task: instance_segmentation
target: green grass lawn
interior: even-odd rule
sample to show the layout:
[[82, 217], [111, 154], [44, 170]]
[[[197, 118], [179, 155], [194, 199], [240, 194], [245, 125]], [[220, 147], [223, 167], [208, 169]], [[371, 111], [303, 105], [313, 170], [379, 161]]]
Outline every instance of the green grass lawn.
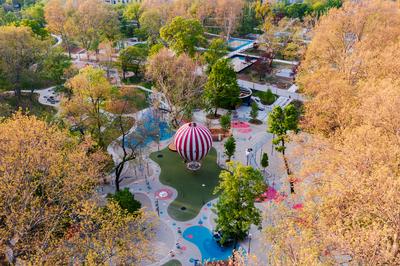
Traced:
[[161, 266], [180, 266], [182, 265], [181, 262], [175, 259], [171, 260]]
[[9, 117], [16, 111], [20, 108], [25, 114], [25, 112], [47, 120], [49, 121], [53, 118], [56, 113], [56, 109], [50, 106], [41, 105], [38, 101], [38, 95], [34, 93], [31, 97], [30, 94], [23, 93], [21, 99], [19, 103], [19, 108], [17, 105], [17, 98], [12, 94], [0, 94], [0, 117]]
[[[215, 149], [213, 148], [203, 160], [201, 169], [197, 171], [191, 171], [186, 168], [186, 165], [177, 152], [172, 152], [167, 148], [160, 152], [163, 156], [161, 157], [157, 157], [158, 152], [152, 153], [149, 157], [159, 164], [161, 168], [160, 181], [164, 184], [175, 188], [178, 192], [178, 196], [168, 207], [168, 212], [171, 217], [179, 221], [186, 221], [195, 218], [204, 204], [217, 197], [213, 193], [216, 186], [218, 186], [220, 169], [216, 162], [217, 154]], [[201, 185], [205, 183], [205, 187]], [[184, 210], [180, 209], [184, 206]]]

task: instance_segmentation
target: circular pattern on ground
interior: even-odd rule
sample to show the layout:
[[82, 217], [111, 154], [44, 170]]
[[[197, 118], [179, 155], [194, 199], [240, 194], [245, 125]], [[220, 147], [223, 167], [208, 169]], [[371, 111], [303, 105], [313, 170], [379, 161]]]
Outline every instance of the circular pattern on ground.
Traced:
[[156, 199], [162, 200], [166, 200], [171, 199], [173, 194], [172, 190], [168, 189], [161, 189], [157, 191], [156, 190], [155, 195]]

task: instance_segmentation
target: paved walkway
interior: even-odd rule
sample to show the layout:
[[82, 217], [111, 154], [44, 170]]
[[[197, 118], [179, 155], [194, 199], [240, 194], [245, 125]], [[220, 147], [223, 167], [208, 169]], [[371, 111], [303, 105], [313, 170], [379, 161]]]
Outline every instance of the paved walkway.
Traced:
[[298, 93], [287, 90], [281, 89], [273, 85], [269, 84], [260, 84], [244, 80], [238, 79], [238, 83], [240, 87], [246, 88], [254, 90], [265, 91], [270, 90], [275, 94], [279, 96], [281, 96], [301, 101], [305, 101], [306, 99], [304, 96]]

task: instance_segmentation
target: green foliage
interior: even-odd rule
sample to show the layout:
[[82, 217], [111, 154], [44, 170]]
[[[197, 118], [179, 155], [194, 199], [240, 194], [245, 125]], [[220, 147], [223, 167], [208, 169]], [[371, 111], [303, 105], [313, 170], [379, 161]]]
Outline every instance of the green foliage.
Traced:
[[170, 48], [178, 54], [186, 53], [192, 57], [194, 56], [196, 50], [196, 46], [200, 46], [205, 43], [204, 30], [200, 22], [196, 19], [186, 19], [182, 17], [178, 16], [173, 19], [170, 23], [165, 26], [161, 28], [160, 33], [161, 38], [165, 40], [168, 44]]
[[71, 60], [64, 52], [61, 48], [57, 47], [50, 50], [50, 51], [44, 59], [43, 65], [43, 69], [44, 75], [46, 79], [56, 84], [60, 84], [64, 82], [64, 76], [65, 70], [71, 66], [72, 65]]
[[287, 46], [283, 49], [282, 54], [283, 58], [286, 60], [294, 60], [298, 59], [298, 58], [300, 47], [297, 43], [291, 42], [286, 45]]
[[206, 73], [210, 73], [211, 70], [213, 65], [221, 58], [226, 54], [228, 53], [228, 47], [226, 44], [225, 40], [219, 38], [217, 39], [213, 39], [210, 44], [207, 51], [203, 53], [203, 57], [205, 61], [207, 64], [207, 68]]
[[259, 97], [262, 103], [262, 104], [266, 105], [270, 105], [274, 103], [276, 99], [276, 94], [275, 96], [269, 88], [266, 92], [262, 91], [258, 91], [253, 94], [258, 97]]
[[275, 146], [275, 149], [279, 152], [284, 152], [286, 148], [285, 144], [288, 140], [288, 134], [291, 130], [296, 133], [299, 131], [298, 125], [299, 119], [299, 113], [297, 109], [291, 103], [283, 109], [279, 106], [276, 106], [269, 115], [268, 120], [268, 132], [276, 135], [272, 142]]
[[146, 47], [144, 47], [136, 45], [137, 46], [130, 46], [124, 49], [120, 52], [119, 59], [120, 65], [123, 72], [124, 77], [125, 79], [125, 73], [128, 71], [132, 71], [137, 75], [141, 74], [143, 69], [142, 67], [145, 60], [146, 60], [148, 53], [148, 51]]
[[149, 56], [152, 56], [156, 54], [163, 48], [164, 48], [164, 45], [161, 43], [157, 43], [153, 45], [152, 45], [149, 50]]
[[267, 153], [263, 153], [261, 160], [261, 165], [264, 169], [265, 168], [269, 166], [269, 158]]
[[226, 141], [224, 145], [225, 151], [225, 155], [228, 156], [228, 161], [230, 161], [232, 156], [234, 155], [236, 148], [236, 142], [234, 137], [232, 136], [230, 136]]
[[206, 104], [215, 108], [215, 116], [217, 113], [217, 109], [220, 107], [229, 109], [234, 107], [235, 105], [239, 103], [239, 99], [240, 89], [237, 83], [236, 74], [234, 70], [227, 59], [221, 59], [216, 62], [212, 68], [211, 72], [206, 83], [204, 93], [204, 97]]
[[35, 4], [27, 7], [25, 8], [21, 11], [21, 15], [23, 19], [32, 20], [36, 21], [42, 27], [44, 27], [46, 23], [45, 19], [44, 10], [44, 4], [39, 2]]
[[23, 20], [15, 22], [14, 23], [15, 26], [25, 26], [31, 28], [32, 32], [38, 36], [42, 40], [48, 37], [51, 34], [44, 28], [45, 27], [35, 20], [23, 19]]
[[128, 188], [124, 189], [119, 191], [112, 195], [109, 195], [109, 198], [116, 201], [118, 203], [121, 208], [126, 210], [130, 213], [134, 213], [140, 209], [142, 204], [138, 201], [134, 199], [134, 195], [130, 192]]
[[259, 113], [258, 106], [255, 102], [252, 102], [251, 106], [250, 117], [251, 117], [253, 121], [257, 120], [258, 114]]
[[159, 38], [160, 30], [164, 23], [162, 17], [161, 13], [158, 10], [154, 9], [148, 9], [141, 14], [139, 21], [141, 28], [141, 30], [143, 30], [142, 34], [145, 33], [145, 34], [148, 38], [148, 44], [151, 45], [157, 42]]
[[292, 4], [287, 6], [286, 9], [286, 13], [288, 17], [293, 18], [297, 18], [302, 19], [308, 14], [312, 12], [311, 6], [305, 3], [294, 3]]
[[224, 131], [228, 131], [230, 129], [231, 125], [231, 117], [229, 113], [226, 114], [220, 117], [220, 124], [222, 128]]
[[258, 33], [256, 29], [262, 22], [262, 20], [256, 15], [256, 11], [254, 7], [254, 4], [250, 3], [246, 3], [242, 13], [241, 20], [239, 23], [239, 28], [238, 26], [237, 32], [241, 35], [245, 35], [251, 33]]
[[266, 186], [264, 183], [262, 173], [250, 166], [245, 166], [239, 163], [228, 163], [228, 169], [221, 172], [220, 177], [220, 185], [216, 188], [215, 193], [221, 193], [215, 208], [218, 216], [215, 221], [216, 223], [216, 229], [222, 231], [222, 236], [221, 243], [223, 244], [230, 238], [235, 240], [235, 243], [245, 238], [252, 224], [259, 226], [261, 225], [261, 211], [255, 207], [255, 202], [265, 190]]
[[[126, 6], [123, 13], [123, 17], [127, 20], [129, 21], [133, 21], [139, 23], [139, 19], [142, 13], [141, 5], [139, 2], [133, 1], [126, 5]], [[139, 25], [138, 25], [139, 27], [141, 26]]]

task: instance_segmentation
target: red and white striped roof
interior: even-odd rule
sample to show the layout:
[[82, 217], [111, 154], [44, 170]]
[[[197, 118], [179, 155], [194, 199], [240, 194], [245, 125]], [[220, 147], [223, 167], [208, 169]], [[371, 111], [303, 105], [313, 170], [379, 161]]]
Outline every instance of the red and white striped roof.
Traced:
[[177, 151], [183, 159], [189, 162], [199, 161], [207, 155], [212, 146], [212, 137], [211, 133], [208, 128], [198, 123], [191, 122], [185, 124], [178, 129], [175, 135], [174, 143]]

